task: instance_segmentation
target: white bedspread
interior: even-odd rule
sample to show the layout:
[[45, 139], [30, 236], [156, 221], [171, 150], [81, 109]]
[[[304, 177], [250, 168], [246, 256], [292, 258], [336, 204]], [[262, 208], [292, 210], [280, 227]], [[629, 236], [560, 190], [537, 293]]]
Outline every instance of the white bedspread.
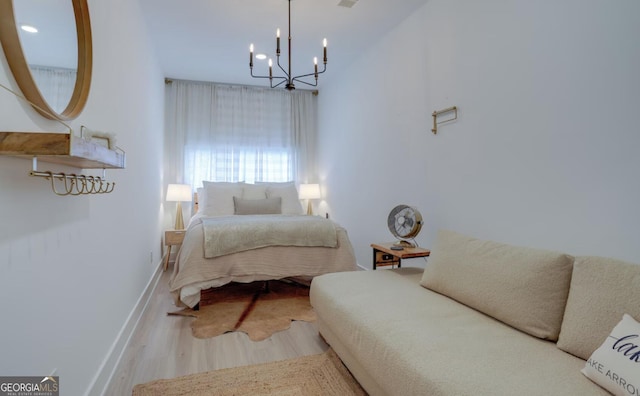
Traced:
[[268, 246], [298, 246], [337, 247], [337, 233], [333, 222], [317, 216], [289, 215], [244, 215], [236, 216], [206, 217], [202, 219], [204, 234], [204, 258], [212, 258]]
[[204, 249], [204, 234], [203, 219], [208, 218], [197, 214], [190, 222], [182, 245], [178, 253], [169, 285], [176, 304], [194, 307], [200, 300], [200, 290], [224, 285], [230, 282], [248, 282], [296, 277], [308, 279], [321, 274], [344, 271], [353, 271], [357, 269], [354, 252], [346, 231], [342, 226], [332, 222], [337, 234], [337, 246], [333, 248], [317, 246], [308, 247], [294, 246], [269, 246], [221, 256], [213, 258], [205, 258]]

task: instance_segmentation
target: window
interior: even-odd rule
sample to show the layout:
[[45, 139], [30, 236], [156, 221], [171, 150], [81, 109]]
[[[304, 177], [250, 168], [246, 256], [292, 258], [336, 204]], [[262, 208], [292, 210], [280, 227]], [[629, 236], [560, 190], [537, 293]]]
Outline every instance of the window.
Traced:
[[166, 146], [170, 149], [166, 151], [167, 163], [165, 174], [169, 181], [189, 184], [196, 188], [201, 186], [203, 180], [219, 181], [280, 182], [307, 178], [310, 167], [305, 158], [315, 158], [307, 152], [315, 150], [316, 118], [316, 101], [311, 92], [307, 91], [290, 92], [285, 90], [265, 88], [178, 81], [173, 81], [167, 88], [167, 117]]

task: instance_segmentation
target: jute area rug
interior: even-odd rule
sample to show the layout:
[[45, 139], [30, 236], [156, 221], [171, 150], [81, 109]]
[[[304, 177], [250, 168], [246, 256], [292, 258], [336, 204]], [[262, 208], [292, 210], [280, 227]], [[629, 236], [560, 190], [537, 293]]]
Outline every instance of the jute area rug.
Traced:
[[269, 281], [268, 284], [264, 282], [242, 283], [230, 283], [221, 287], [203, 291], [199, 310], [186, 309], [176, 312], [170, 312], [169, 315], [189, 316], [197, 318], [191, 323], [192, 334], [197, 338], [209, 338], [229, 332], [240, 331], [246, 333], [252, 341], [259, 341], [269, 338], [273, 333], [288, 329], [292, 320], [297, 320], [313, 322], [317, 319], [309, 300], [309, 287], [294, 283], [278, 281]]
[[173, 379], [162, 379], [143, 384], [136, 385], [133, 390], [133, 396], [148, 396], [155, 395], [172, 396], [187, 395], [196, 396], [267, 395], [276, 395], [291, 396], [295, 395], [314, 396], [321, 396], [333, 395], [337, 396], [366, 395], [364, 391], [342, 363], [333, 350], [329, 349], [326, 353], [281, 361], [256, 365], [225, 369], [180, 377]]

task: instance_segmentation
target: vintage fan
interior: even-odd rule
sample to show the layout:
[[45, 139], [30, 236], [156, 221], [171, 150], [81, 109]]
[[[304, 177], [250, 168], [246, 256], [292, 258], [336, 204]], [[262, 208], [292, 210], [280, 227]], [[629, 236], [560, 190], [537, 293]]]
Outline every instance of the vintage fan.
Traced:
[[404, 247], [415, 247], [415, 244], [407, 241], [416, 237], [420, 231], [423, 223], [422, 215], [420, 213], [416, 208], [406, 205], [398, 205], [392, 209], [388, 217], [388, 227], [391, 233], [398, 239], [398, 243], [396, 245]]

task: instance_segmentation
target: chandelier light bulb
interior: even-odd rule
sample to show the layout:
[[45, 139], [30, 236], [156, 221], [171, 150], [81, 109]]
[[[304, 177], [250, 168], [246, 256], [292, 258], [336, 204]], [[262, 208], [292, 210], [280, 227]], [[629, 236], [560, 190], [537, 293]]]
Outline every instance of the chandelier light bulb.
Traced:
[[323, 48], [324, 46], [323, 53], [323, 61], [326, 66], [327, 62], [327, 40], [326, 37], [323, 41]]

